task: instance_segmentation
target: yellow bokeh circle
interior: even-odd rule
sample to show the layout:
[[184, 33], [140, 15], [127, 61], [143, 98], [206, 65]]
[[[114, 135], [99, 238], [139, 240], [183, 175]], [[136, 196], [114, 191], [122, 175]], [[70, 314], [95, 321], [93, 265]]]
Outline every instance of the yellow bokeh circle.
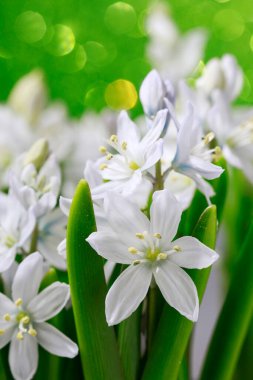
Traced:
[[124, 109], [129, 110], [135, 106], [138, 99], [137, 91], [133, 83], [127, 80], [119, 79], [107, 85], [105, 92], [105, 100], [108, 106], [113, 109], [118, 110]]

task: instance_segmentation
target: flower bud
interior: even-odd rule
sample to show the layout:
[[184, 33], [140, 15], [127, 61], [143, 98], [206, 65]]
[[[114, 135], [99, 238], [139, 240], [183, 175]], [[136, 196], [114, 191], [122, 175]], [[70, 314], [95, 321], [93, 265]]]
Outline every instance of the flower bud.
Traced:
[[47, 140], [42, 138], [35, 142], [30, 149], [26, 154], [24, 160], [24, 165], [33, 164], [38, 172], [44, 164], [47, 159], [49, 155], [49, 145]]

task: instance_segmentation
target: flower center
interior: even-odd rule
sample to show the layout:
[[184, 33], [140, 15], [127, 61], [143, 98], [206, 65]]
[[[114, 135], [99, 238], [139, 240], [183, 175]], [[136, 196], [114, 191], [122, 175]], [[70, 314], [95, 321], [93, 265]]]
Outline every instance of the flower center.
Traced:
[[129, 168], [133, 170], [138, 170], [140, 167], [136, 162], [132, 161], [130, 162], [129, 163]]

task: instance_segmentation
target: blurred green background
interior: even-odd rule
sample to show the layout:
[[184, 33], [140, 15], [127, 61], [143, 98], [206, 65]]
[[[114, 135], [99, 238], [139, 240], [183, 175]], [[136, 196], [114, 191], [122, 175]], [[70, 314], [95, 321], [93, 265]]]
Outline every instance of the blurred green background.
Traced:
[[[138, 89], [143, 78], [150, 69], [150, 65], [145, 56], [145, 49], [147, 38], [143, 25], [149, 6], [154, 3], [148, 0], [128, 0], [124, 2], [114, 2], [110, 0], [45, 0], [11, 1], [1, 0], [0, 25], [0, 100], [4, 101], [17, 79], [31, 70], [39, 67], [43, 69], [49, 88], [51, 98], [64, 100], [67, 104], [71, 115], [78, 116], [87, 108], [99, 110], [106, 106], [105, 89], [112, 82], [118, 79], [129, 80]], [[253, 0], [169, 0], [168, 2], [173, 17], [182, 32], [200, 26], [207, 28], [209, 35], [206, 51], [205, 59], [228, 52], [234, 53], [245, 71], [245, 86], [239, 102], [249, 104], [253, 102]], [[140, 109], [138, 102], [133, 113], [138, 113]]]

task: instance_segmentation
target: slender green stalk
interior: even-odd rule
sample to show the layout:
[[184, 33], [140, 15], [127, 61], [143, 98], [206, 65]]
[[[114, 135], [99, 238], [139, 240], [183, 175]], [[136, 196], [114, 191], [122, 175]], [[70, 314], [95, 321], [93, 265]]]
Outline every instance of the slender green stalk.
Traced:
[[253, 258], [252, 253], [253, 231], [253, 223], [252, 223], [235, 271], [232, 278], [228, 293], [215, 329], [202, 373], [201, 379], [204, 380], [210, 378], [217, 380], [228, 380], [232, 379], [233, 374], [240, 352], [247, 331], [253, 314], [253, 299], [252, 295], [253, 289]]
[[[152, 349], [147, 362], [142, 380], [163, 380], [167, 379], [172, 380], [177, 380], [180, 368], [190, 335], [193, 327], [193, 323], [184, 317], [180, 315], [177, 311], [166, 304], [163, 311], [157, 330]], [[193, 235], [209, 247], [214, 248], [216, 239], [216, 229], [217, 227], [216, 206], [209, 206], [202, 214], [195, 228]], [[201, 270], [191, 270], [189, 272], [198, 290], [200, 300], [202, 299], [210, 272], [209, 268]]]
[[85, 180], [81, 180], [76, 190], [71, 207], [68, 223], [67, 232], [67, 257], [69, 278], [75, 322], [84, 375], [86, 380], [110, 380], [115, 379], [120, 380], [124, 378], [114, 331], [113, 327], [108, 327], [105, 318], [105, 299], [107, 288], [105, 281], [103, 269], [103, 260], [91, 247], [85, 240], [92, 232], [96, 231], [96, 225], [92, 202], [89, 187]]

